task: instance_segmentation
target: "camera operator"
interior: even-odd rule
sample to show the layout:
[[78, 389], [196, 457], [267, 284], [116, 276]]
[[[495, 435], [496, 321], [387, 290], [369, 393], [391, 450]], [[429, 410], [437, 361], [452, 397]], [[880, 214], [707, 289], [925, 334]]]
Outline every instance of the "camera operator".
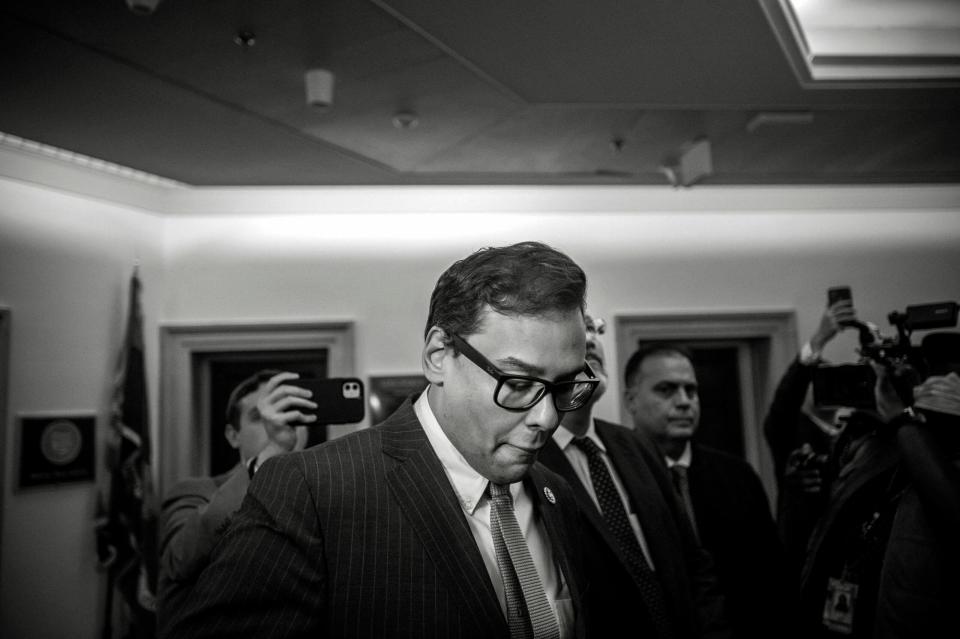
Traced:
[[[951, 621], [950, 605], [960, 599], [960, 591], [953, 578], [958, 568], [956, 540], [960, 534], [960, 445], [960, 378], [956, 372], [931, 375], [914, 387], [907, 403], [902, 398], [905, 390], [894, 385], [904, 378], [886, 362], [870, 361], [876, 375], [876, 411], [856, 411], [836, 440], [823, 474], [827, 501], [811, 536], [801, 580], [801, 622], [804, 636], [905, 637], [934, 636]], [[944, 339], [924, 340], [927, 354]], [[950, 340], [955, 353], [959, 351], [955, 334]]]
[[777, 522], [781, 538], [791, 562], [798, 573], [803, 563], [809, 535], [823, 507], [826, 496], [822, 490], [824, 465], [835, 440], [851, 409], [822, 408], [815, 405], [810, 391], [815, 371], [820, 364], [822, 351], [833, 338], [858, 319], [851, 299], [842, 299], [827, 306], [813, 335], [805, 343], [779, 382], [763, 424], [763, 431], [774, 460], [778, 491]]
[[960, 570], [960, 548], [956, 545], [960, 535], [960, 333], [930, 333], [922, 341], [922, 352], [933, 373], [913, 389], [913, 407], [906, 407], [888, 385], [884, 387], [884, 400], [877, 403], [885, 419], [897, 427], [896, 435], [902, 459], [902, 469], [908, 480], [893, 520], [880, 578], [875, 636], [885, 638], [936, 636], [952, 625], [955, 615], [953, 608], [960, 599], [960, 589], [956, 577]]
[[232, 515], [239, 509], [254, 473], [271, 457], [306, 447], [307, 428], [293, 424], [313, 422], [317, 416], [300, 413], [300, 408], [315, 408], [316, 404], [309, 400], [310, 392], [283, 382], [297, 378], [298, 374], [271, 370], [262, 370], [240, 383], [231, 393], [227, 403], [224, 435], [231, 447], [237, 449], [240, 457], [238, 464], [228, 472], [212, 477], [189, 478], [176, 484], [164, 499], [161, 516], [158, 617], [163, 617], [189, 588], [206, 563], [211, 549]]

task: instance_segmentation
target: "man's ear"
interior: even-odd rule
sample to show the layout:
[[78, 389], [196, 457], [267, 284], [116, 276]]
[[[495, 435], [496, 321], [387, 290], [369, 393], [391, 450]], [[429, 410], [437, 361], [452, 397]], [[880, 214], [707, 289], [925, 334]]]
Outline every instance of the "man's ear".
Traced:
[[226, 424], [224, 431], [224, 435], [230, 446], [235, 449], [238, 449], [240, 444], [238, 431], [230, 424]]
[[445, 331], [437, 326], [433, 326], [428, 332], [425, 341], [422, 353], [422, 365], [425, 376], [432, 385], [443, 386], [445, 358], [447, 348]]

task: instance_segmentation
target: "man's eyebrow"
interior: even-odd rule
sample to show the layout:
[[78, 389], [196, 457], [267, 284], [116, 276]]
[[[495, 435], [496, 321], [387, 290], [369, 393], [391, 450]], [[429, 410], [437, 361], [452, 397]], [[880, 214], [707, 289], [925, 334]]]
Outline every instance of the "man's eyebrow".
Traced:
[[512, 356], [507, 356], [496, 360], [496, 364], [502, 369], [517, 370], [521, 371], [525, 374], [538, 377], [544, 375], [545, 371], [542, 367], [538, 367], [523, 360]]
[[678, 381], [672, 380], [661, 380], [654, 385], [657, 386], [666, 386], [673, 387], [677, 388], [682, 386], [686, 388], [693, 387], [695, 388], [699, 386], [697, 382]]
[[[543, 378], [546, 371], [541, 367], [529, 363], [521, 359], [511, 356], [496, 360], [497, 365], [500, 369], [518, 370], [529, 376]], [[577, 376], [583, 369], [582, 365], [581, 367], [558, 376], [552, 381], [571, 379]]]

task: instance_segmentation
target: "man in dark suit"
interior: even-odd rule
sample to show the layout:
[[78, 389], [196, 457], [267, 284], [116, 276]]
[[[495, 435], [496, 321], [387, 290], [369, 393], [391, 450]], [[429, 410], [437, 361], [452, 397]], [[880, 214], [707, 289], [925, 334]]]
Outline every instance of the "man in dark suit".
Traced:
[[[603, 319], [586, 315], [586, 359], [601, 382], [588, 405], [567, 415], [540, 455], [540, 461], [570, 482], [586, 519], [588, 566], [600, 576], [592, 585], [601, 627], [597, 636], [678, 637], [722, 637], [729, 633], [710, 558], [699, 546], [675, 496], [658, 449], [651, 442], [641, 443], [628, 428], [592, 417], [593, 406], [607, 388], [606, 358], [600, 336], [606, 331]], [[616, 520], [611, 516], [619, 510], [626, 514], [629, 528], [623, 530], [624, 538], [618, 538]], [[613, 485], [612, 502], [604, 503], [604, 489], [608, 485]]]
[[229, 396], [225, 413], [226, 422], [224, 434], [230, 446], [238, 451], [238, 464], [229, 471], [213, 477], [191, 477], [178, 482], [164, 497], [161, 516], [158, 597], [158, 615], [164, 616], [169, 608], [177, 605], [207, 562], [211, 551], [229, 517], [238, 510], [247, 491], [254, 469], [271, 457], [304, 448], [307, 441], [306, 427], [290, 425], [288, 418], [275, 423], [266, 420], [257, 407], [259, 399], [295, 374], [266, 369], [257, 372], [237, 385]]
[[[560, 422], [561, 415], [586, 403], [598, 383], [586, 365], [583, 311], [586, 279], [581, 269], [562, 253], [538, 243], [528, 242], [506, 247], [483, 249], [454, 264], [440, 277], [432, 295], [421, 362], [430, 386], [417, 398], [412, 398], [381, 424], [310, 449], [268, 460], [256, 473], [245, 500], [182, 609], [160, 624], [164, 637], [493, 637], [584, 638], [588, 631], [579, 511], [568, 483], [535, 461], [538, 453]], [[289, 412], [305, 396], [293, 386], [282, 386], [259, 404], [264, 413]]]
[[679, 497], [702, 545], [712, 555], [735, 637], [759, 638], [792, 636], [795, 628], [796, 592], [790, 578], [784, 553], [763, 487], [756, 473], [746, 461], [726, 453], [696, 444], [692, 439], [699, 424], [700, 410], [696, 375], [689, 352], [677, 345], [655, 343], [642, 347], [631, 356], [626, 365], [624, 398], [637, 430], [655, 440], [663, 451]]

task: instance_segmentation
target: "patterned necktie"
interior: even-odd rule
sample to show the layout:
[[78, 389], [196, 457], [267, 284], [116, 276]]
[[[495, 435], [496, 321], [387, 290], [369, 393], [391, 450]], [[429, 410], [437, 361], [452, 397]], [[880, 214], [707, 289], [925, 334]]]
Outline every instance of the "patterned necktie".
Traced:
[[511, 639], [559, 639], [560, 634], [557, 620], [548, 600], [524, 538], [521, 532], [514, 513], [512, 497], [508, 485], [495, 484], [491, 482], [489, 488], [491, 510], [490, 523], [498, 566], [503, 581], [507, 606], [507, 617]]
[[667, 611], [662, 586], [646, 559], [631, 525], [619, 494], [615, 486], [603, 457], [603, 453], [597, 444], [587, 437], [573, 438], [573, 443], [586, 454], [591, 479], [604, 520], [616, 539], [638, 584], [652, 620], [656, 627], [658, 637], [670, 637], [674, 635]]
[[681, 503], [693, 529], [694, 534], [699, 542], [699, 535], [689, 490], [689, 486], [687, 472], [687, 468], [678, 464], [674, 464], [670, 469], [674, 487], [681, 501]]

